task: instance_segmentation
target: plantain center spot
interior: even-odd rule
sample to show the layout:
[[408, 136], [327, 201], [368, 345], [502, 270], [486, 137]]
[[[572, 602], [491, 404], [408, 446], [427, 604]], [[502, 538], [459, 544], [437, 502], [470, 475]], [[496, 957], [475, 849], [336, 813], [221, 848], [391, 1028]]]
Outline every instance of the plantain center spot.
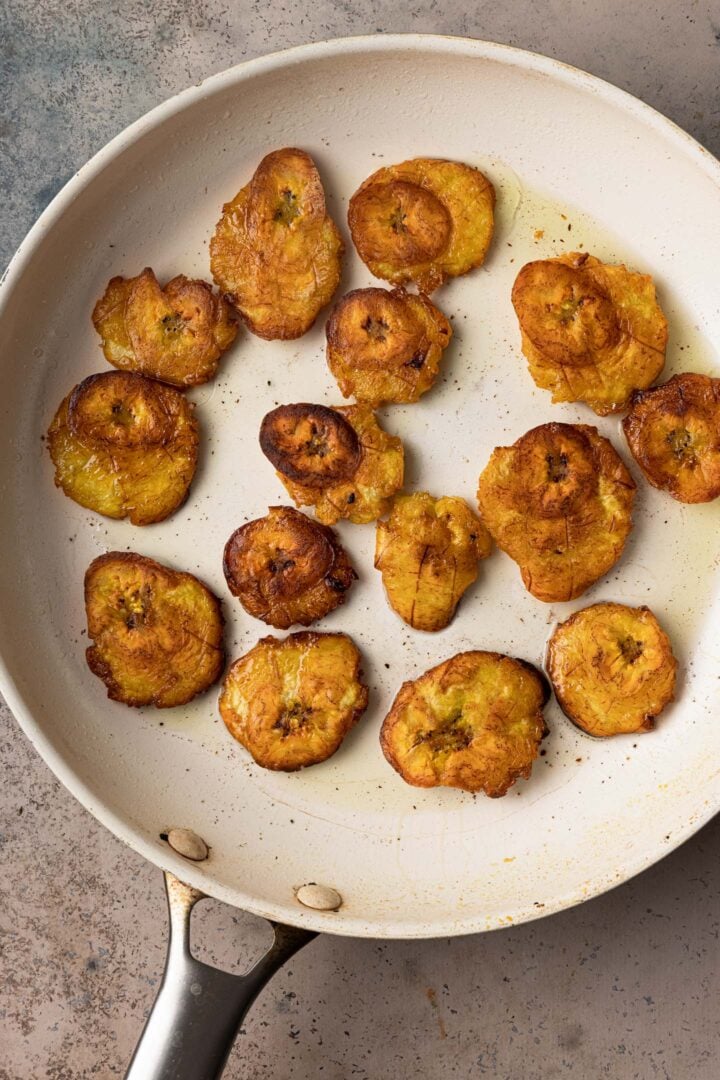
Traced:
[[281, 222], [288, 227], [300, 214], [300, 210], [297, 204], [297, 197], [288, 187], [280, 192], [280, 200], [273, 214], [273, 220]]
[[406, 233], [408, 232], [408, 227], [404, 224], [407, 216], [403, 211], [399, 204], [393, 211], [390, 216], [390, 227], [395, 234]]
[[174, 335], [179, 333], [184, 329], [185, 325], [184, 319], [179, 313], [176, 312], [163, 316], [161, 320], [161, 326], [163, 331], [169, 335]]
[[554, 307], [555, 313], [561, 324], [565, 326], [572, 322], [588, 298], [581, 296], [570, 295], [560, 303]]
[[268, 568], [272, 574], [279, 573], [283, 573], [295, 567], [295, 560], [288, 558], [284, 558], [281, 556], [277, 556], [269, 561]]
[[422, 734], [417, 742], [427, 744], [432, 753], [449, 753], [459, 751], [468, 747], [472, 741], [472, 731], [463, 724], [463, 714], [460, 710], [454, 714], [440, 727]]
[[695, 458], [692, 435], [685, 427], [680, 428], [675, 428], [666, 435], [666, 440], [675, 459], [679, 461], [693, 462]]
[[323, 433], [314, 425], [312, 425], [310, 437], [306, 442], [304, 446], [305, 453], [309, 456], [315, 456], [324, 458], [328, 452], [328, 448], [326, 440]]
[[118, 603], [125, 626], [131, 630], [141, 627], [145, 622], [149, 604], [149, 593], [145, 590], [135, 590], [120, 597]]
[[381, 318], [378, 320], [369, 315], [361, 325], [361, 327], [372, 341], [385, 342], [387, 338], [387, 332], [390, 326]]
[[568, 465], [568, 456], [564, 453], [554, 454], [549, 452], [546, 457], [548, 480], [551, 483], [562, 483], [567, 479], [569, 470]]
[[643, 643], [629, 636], [622, 638], [619, 642], [619, 646], [621, 654], [626, 663], [633, 664], [640, 658], [643, 652]]
[[312, 710], [299, 702], [295, 702], [288, 706], [273, 725], [274, 729], [280, 732], [282, 738], [297, 734], [309, 723]]
[[116, 399], [113, 403], [110, 410], [112, 418], [118, 426], [125, 427], [129, 427], [135, 422], [135, 417], [133, 413], [125, 404], [121, 399]]

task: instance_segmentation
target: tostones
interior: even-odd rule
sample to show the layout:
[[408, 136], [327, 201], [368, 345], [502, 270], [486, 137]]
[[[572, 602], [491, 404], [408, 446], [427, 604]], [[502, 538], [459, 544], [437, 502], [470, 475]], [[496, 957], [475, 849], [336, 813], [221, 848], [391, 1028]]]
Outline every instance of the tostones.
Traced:
[[611, 443], [592, 426], [550, 423], [531, 429], [510, 447], [496, 448], [479, 480], [478, 501], [482, 517], [497, 545], [519, 564], [524, 585], [535, 597], [548, 603], [573, 600], [611, 569], [620, 556], [632, 526], [632, 507], [637, 486]]
[[374, 275], [398, 286], [413, 281], [422, 293], [430, 293], [447, 279], [465, 274], [483, 263], [493, 235], [495, 192], [492, 184], [480, 170], [465, 164], [441, 159], [418, 158], [396, 165], [379, 169], [364, 181], [350, 200], [348, 222], [353, 241], [360, 257]]
[[529, 663], [493, 652], [471, 651], [459, 654], [424, 673], [413, 681], [405, 682], [396, 697], [381, 729], [381, 746], [388, 761], [407, 783], [421, 787], [448, 786], [501, 798], [518, 778], [528, 778], [547, 729], [542, 712], [550, 694], [545, 678]]
[[382, 403], [415, 403], [434, 383], [438, 375], [443, 352], [451, 340], [452, 328], [445, 316], [425, 297], [407, 293], [402, 289], [365, 288], [351, 291], [337, 303], [326, 326], [328, 365], [345, 397], [351, 396], [374, 407]]
[[235, 531], [227, 542], [224, 553], [224, 573], [231, 592], [238, 597], [248, 613], [278, 629], [286, 629], [295, 624], [307, 626], [323, 617], [343, 603], [347, 592], [357, 576], [335, 532], [290, 507], [271, 507], [265, 517], [250, 522]]
[[669, 639], [648, 607], [632, 608], [618, 603], [599, 603], [577, 612], [555, 629], [548, 646], [547, 670], [560, 706], [573, 723], [589, 734], [600, 737], [648, 731], [654, 727], [655, 718], [674, 697], [677, 665]]
[[77, 385], [59, 406], [48, 432], [48, 448], [55, 467], [55, 484], [80, 505], [111, 518], [128, 518], [134, 525], [148, 525], [164, 520], [185, 501], [194, 474], [198, 455], [199, 432], [193, 405], [178, 390], [135, 373], [123, 372], [106, 372], [90, 376]]
[[327, 213], [323, 186], [317, 169], [311, 157], [301, 149], [287, 148], [274, 151], [263, 158], [249, 183], [225, 206], [210, 244], [211, 269], [215, 282], [237, 309], [252, 332], [265, 339], [293, 339], [301, 336], [312, 326], [319, 312], [331, 299], [340, 281], [343, 243], [337, 228]]
[[522, 349], [537, 387], [550, 390], [554, 402], [583, 401], [600, 416], [626, 409], [632, 390], [647, 388], [663, 370], [668, 333], [667, 322], [659, 306], [652, 277], [628, 270], [624, 265], [606, 265], [587, 253], [571, 253], [560, 257], [528, 263], [520, 271], [513, 287], [512, 300], [522, 331]]
[[654, 486], [668, 492], [673, 498], [686, 503], [697, 503], [710, 501], [720, 496], [720, 380], [696, 373], [682, 373], [674, 376], [663, 385], [633, 394], [630, 411], [623, 421], [624, 432], [631, 451], [647, 480]]
[[136, 707], [150, 705], [165, 708], [184, 704], [205, 690], [220, 677], [224, 663], [223, 618], [219, 601], [208, 588], [191, 574], [174, 570], [135, 553], [112, 552], [94, 559], [85, 575], [85, 601], [89, 638], [94, 642], [85, 652], [90, 670], [105, 683], [109, 698]]
[[311, 505], [321, 523], [332, 525], [343, 517], [355, 523], [365, 523], [375, 520], [388, 510], [390, 498], [403, 486], [404, 454], [401, 440], [381, 429], [370, 406], [357, 405], [329, 408], [325, 406], [302, 403], [277, 407], [263, 418], [260, 434], [261, 449], [277, 470], [277, 474], [297, 506]]
[[176, 275], [163, 289], [150, 267], [134, 278], [114, 277], [109, 283], [102, 298], [96, 303], [92, 317], [95, 328], [102, 339], [102, 347], [106, 359], [117, 368], [139, 373], [179, 387], [203, 384], [215, 376], [221, 357], [234, 341], [237, 331], [237, 322], [232, 307], [221, 297], [217, 296], [206, 282]]
[[435, 498], [424, 492], [396, 496], [389, 520], [377, 522], [375, 567], [380, 570], [390, 606], [409, 626], [422, 631], [439, 631], [449, 624], [464, 593], [478, 576], [478, 561], [490, 555], [491, 539], [485, 527], [460, 497]]
[[302, 631], [281, 640], [268, 636], [234, 663], [226, 675], [219, 703], [220, 712], [229, 731], [250, 753], [257, 764], [267, 769], [292, 771], [322, 762], [336, 752], [345, 737], [367, 707], [368, 690], [362, 679], [359, 650], [346, 634]]

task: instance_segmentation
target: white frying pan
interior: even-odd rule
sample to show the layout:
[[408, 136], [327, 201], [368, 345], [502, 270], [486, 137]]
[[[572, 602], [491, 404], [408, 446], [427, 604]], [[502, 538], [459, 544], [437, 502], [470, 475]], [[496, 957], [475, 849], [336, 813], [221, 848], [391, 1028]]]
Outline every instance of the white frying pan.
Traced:
[[[227, 593], [221, 570], [222, 547], [233, 528], [286, 498], [256, 442], [260, 418], [278, 402], [341, 400], [323, 360], [323, 320], [299, 342], [268, 343], [243, 332], [214, 383], [194, 391], [204, 439], [201, 468], [187, 505], [162, 525], [142, 529], [87, 513], [56, 491], [41, 436], [62, 396], [83, 376], [106, 369], [89, 315], [108, 278], [152, 266], [162, 279], [179, 272], [209, 277], [207, 244], [222, 203], [246, 182], [263, 153], [286, 144], [305, 147], [319, 163], [332, 214], [343, 229], [347, 198], [376, 167], [419, 155], [453, 157], [485, 168], [499, 190], [496, 240], [485, 266], [435, 294], [457, 329], [442, 381], [419, 405], [384, 410], [383, 423], [406, 440], [409, 486], [473, 499], [477, 477], [491, 450], [544, 420], [597, 421], [581, 406], [553, 406], [526, 373], [509, 298], [512, 279], [525, 260], [580, 248], [654, 272], [671, 331], [667, 370], [718, 371], [712, 343], [720, 341], [720, 314], [715, 267], [720, 243], [720, 165], [692, 139], [645, 105], [588, 75], [540, 57], [484, 42], [410, 35], [358, 38], [313, 45], [246, 63], [186, 91], [127, 129], [85, 166], [42, 215], [11, 264], [1, 293], [2, 443], [0, 447], [4, 532], [0, 577], [4, 611], [0, 639], [3, 691], [29, 738], [62, 781], [115, 835], [198, 890], [296, 928], [361, 936], [419, 937], [477, 932], [536, 917], [582, 901], [648, 867], [699, 828], [720, 806], [717, 543], [720, 506], [683, 507], [641, 482], [634, 533], [618, 568], [580, 601], [551, 608], [527, 595], [512, 562], [497, 552], [486, 564], [450, 628], [435, 636], [408, 631], [387, 608], [372, 560], [374, 528], [346, 526], [339, 531], [362, 575], [347, 604], [324, 621], [322, 629], [346, 629], [362, 648], [372, 693], [368, 713], [333, 759], [299, 774], [275, 775], [256, 768], [220, 723], [215, 690], [182, 709], [134, 711], [108, 701], [84, 662], [83, 573], [91, 558], [108, 549], [132, 549], [198, 574], [225, 600], [228, 652], [235, 658], [266, 632]], [[419, 791], [404, 785], [379, 753], [378, 727], [400, 683], [466, 647], [498, 649], [540, 664], [552, 622], [593, 600], [650, 603], [671, 634], [682, 672], [678, 697], [653, 734], [599, 742], [583, 736], [549, 705], [551, 733], [531, 778], [496, 801], [448, 790]], [[211, 846], [209, 860], [190, 864], [160, 839], [173, 826], [189, 826]], [[330, 886], [343, 896], [337, 913], [303, 908], [294, 893], [308, 881]], [[348, 242], [344, 288], [372, 283]], [[162, 1073], [158, 1062], [137, 1069], [134, 1076], [214, 1076], [213, 1065]], [[628, 460], [617, 419], [596, 422]], [[231, 1017], [215, 1015], [228, 1040], [241, 1003]]]

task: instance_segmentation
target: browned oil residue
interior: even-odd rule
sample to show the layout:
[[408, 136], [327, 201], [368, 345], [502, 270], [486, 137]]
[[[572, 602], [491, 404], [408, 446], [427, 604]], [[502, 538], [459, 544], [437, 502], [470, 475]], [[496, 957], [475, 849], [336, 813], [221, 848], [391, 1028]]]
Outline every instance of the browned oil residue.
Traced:
[[433, 1009], [437, 1011], [437, 1018], [440, 1037], [444, 1040], [447, 1036], [447, 1033], [442, 1016], [439, 1011], [439, 1008], [436, 991], [431, 987], [426, 988], [426, 995]]

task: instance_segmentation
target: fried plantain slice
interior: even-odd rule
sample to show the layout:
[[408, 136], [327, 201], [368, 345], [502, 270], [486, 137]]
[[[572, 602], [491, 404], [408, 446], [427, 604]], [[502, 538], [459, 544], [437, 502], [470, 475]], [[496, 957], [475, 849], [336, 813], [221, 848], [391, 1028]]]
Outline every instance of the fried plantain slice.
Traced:
[[217, 371], [220, 358], [233, 342], [237, 332], [237, 322], [232, 308], [223, 298], [216, 295], [208, 283], [178, 275], [162, 289], [152, 269], [146, 267], [139, 276], [127, 279], [118, 277], [111, 279], [102, 298], [96, 303], [92, 317], [95, 328], [102, 339], [102, 347], [106, 359], [117, 368], [140, 373], [179, 387], [197, 385], [212, 379]]
[[225, 547], [223, 568], [230, 591], [238, 598], [248, 613], [278, 629], [286, 629], [295, 624], [307, 626], [326, 615], [344, 602], [346, 593], [357, 576], [337, 536], [333, 530], [314, 521], [291, 507], [271, 507], [265, 517], [250, 522], [233, 532]]
[[583, 401], [600, 416], [626, 409], [632, 390], [647, 388], [664, 368], [668, 323], [657, 301], [652, 277], [628, 270], [624, 265], [606, 265], [587, 253], [572, 253], [555, 258], [528, 263], [522, 268], [513, 286], [512, 300], [522, 331], [522, 349], [536, 385], [551, 391], [553, 402]]
[[377, 522], [375, 558], [375, 567], [380, 570], [390, 607], [411, 627], [425, 631], [439, 631], [449, 624], [464, 593], [478, 576], [478, 561], [490, 555], [492, 540], [484, 525], [471, 511], [463, 499], [455, 497], [435, 498], [424, 491], [408, 495], [396, 495], [389, 520]]
[[293, 771], [322, 762], [336, 752], [348, 732], [359, 719], [367, 706], [368, 690], [362, 679], [359, 650], [346, 634], [301, 631], [280, 640], [271, 636], [265, 638], [232, 665], [225, 678], [219, 703], [220, 713], [229, 731], [250, 753], [257, 764], [267, 769]]
[[209, 589], [191, 574], [171, 569], [151, 559], [134, 553], [111, 552], [93, 560], [85, 575], [85, 601], [89, 638], [95, 643], [85, 651], [89, 667], [106, 685], [109, 698], [136, 707], [150, 705], [166, 708], [184, 704], [205, 690], [220, 677], [224, 663], [223, 620], [220, 602]]
[[414, 281], [422, 293], [430, 293], [448, 278], [459, 276], [482, 264], [493, 235], [495, 194], [493, 186], [480, 170], [462, 163], [440, 159], [418, 158], [378, 170], [365, 180], [350, 200], [348, 219], [351, 235], [360, 257], [374, 275], [397, 285]]
[[510, 447], [495, 448], [479, 480], [478, 499], [481, 515], [497, 545], [518, 563], [525, 586], [536, 598], [549, 603], [573, 600], [607, 572], [618, 561], [632, 526], [632, 507], [637, 487], [613, 445], [592, 426], [550, 423], [531, 429]]
[[[261, 447], [276, 467], [278, 476], [296, 505], [314, 507], [317, 519], [330, 526], [344, 517], [354, 523], [369, 523], [388, 511], [390, 498], [403, 486], [404, 454], [401, 440], [380, 428], [370, 407], [363, 404], [331, 408], [303, 404], [281, 407], [266, 415], [261, 428]], [[352, 432], [355, 442], [350, 441], [346, 428]], [[356, 441], [358, 448], [357, 456], [352, 452]], [[276, 422], [278, 416], [282, 422], [278, 429]]]
[[550, 693], [544, 676], [529, 663], [493, 652], [469, 651], [457, 655], [402, 685], [381, 728], [381, 746], [388, 761], [407, 783], [418, 787], [449, 786], [500, 798], [520, 778], [528, 778], [542, 739], [548, 733], [542, 712]]
[[326, 326], [328, 365], [345, 397], [351, 396], [374, 407], [384, 402], [399, 403], [414, 403], [433, 385], [438, 374], [443, 351], [452, 339], [452, 329], [448, 320], [426, 297], [409, 294], [402, 289], [365, 288], [351, 291], [337, 303]]
[[320, 405], [301, 403], [277, 407], [265, 416], [261, 425], [259, 440], [262, 451], [282, 475], [307, 487], [320, 488], [354, 477], [360, 463], [361, 449], [357, 434], [352, 426], [339, 411]]
[[199, 433], [193, 405], [177, 390], [134, 373], [124, 372], [106, 372], [90, 376], [77, 385], [59, 406], [48, 431], [48, 448], [55, 467], [55, 484], [80, 505], [112, 518], [128, 518], [133, 525], [146, 525], [162, 521], [185, 501], [195, 470], [198, 452]]
[[623, 428], [630, 449], [647, 480], [654, 486], [666, 491], [676, 500], [687, 503], [708, 502], [720, 496], [720, 380], [696, 373], [683, 373], [674, 376], [663, 385], [634, 393], [629, 413], [623, 421]]
[[315, 163], [306, 152], [292, 147], [275, 151], [263, 158], [249, 183], [225, 207], [210, 244], [211, 269], [215, 282], [236, 307], [252, 332], [265, 339], [292, 339], [303, 335], [313, 324], [319, 311], [329, 302], [339, 283], [343, 243], [337, 228], [327, 213], [323, 186]]
[[577, 612], [555, 629], [548, 646], [547, 670], [560, 706], [573, 723], [591, 735], [599, 737], [648, 731], [654, 727], [655, 718], [674, 697], [677, 665], [669, 639], [648, 607], [634, 608], [615, 603], [598, 603]]

